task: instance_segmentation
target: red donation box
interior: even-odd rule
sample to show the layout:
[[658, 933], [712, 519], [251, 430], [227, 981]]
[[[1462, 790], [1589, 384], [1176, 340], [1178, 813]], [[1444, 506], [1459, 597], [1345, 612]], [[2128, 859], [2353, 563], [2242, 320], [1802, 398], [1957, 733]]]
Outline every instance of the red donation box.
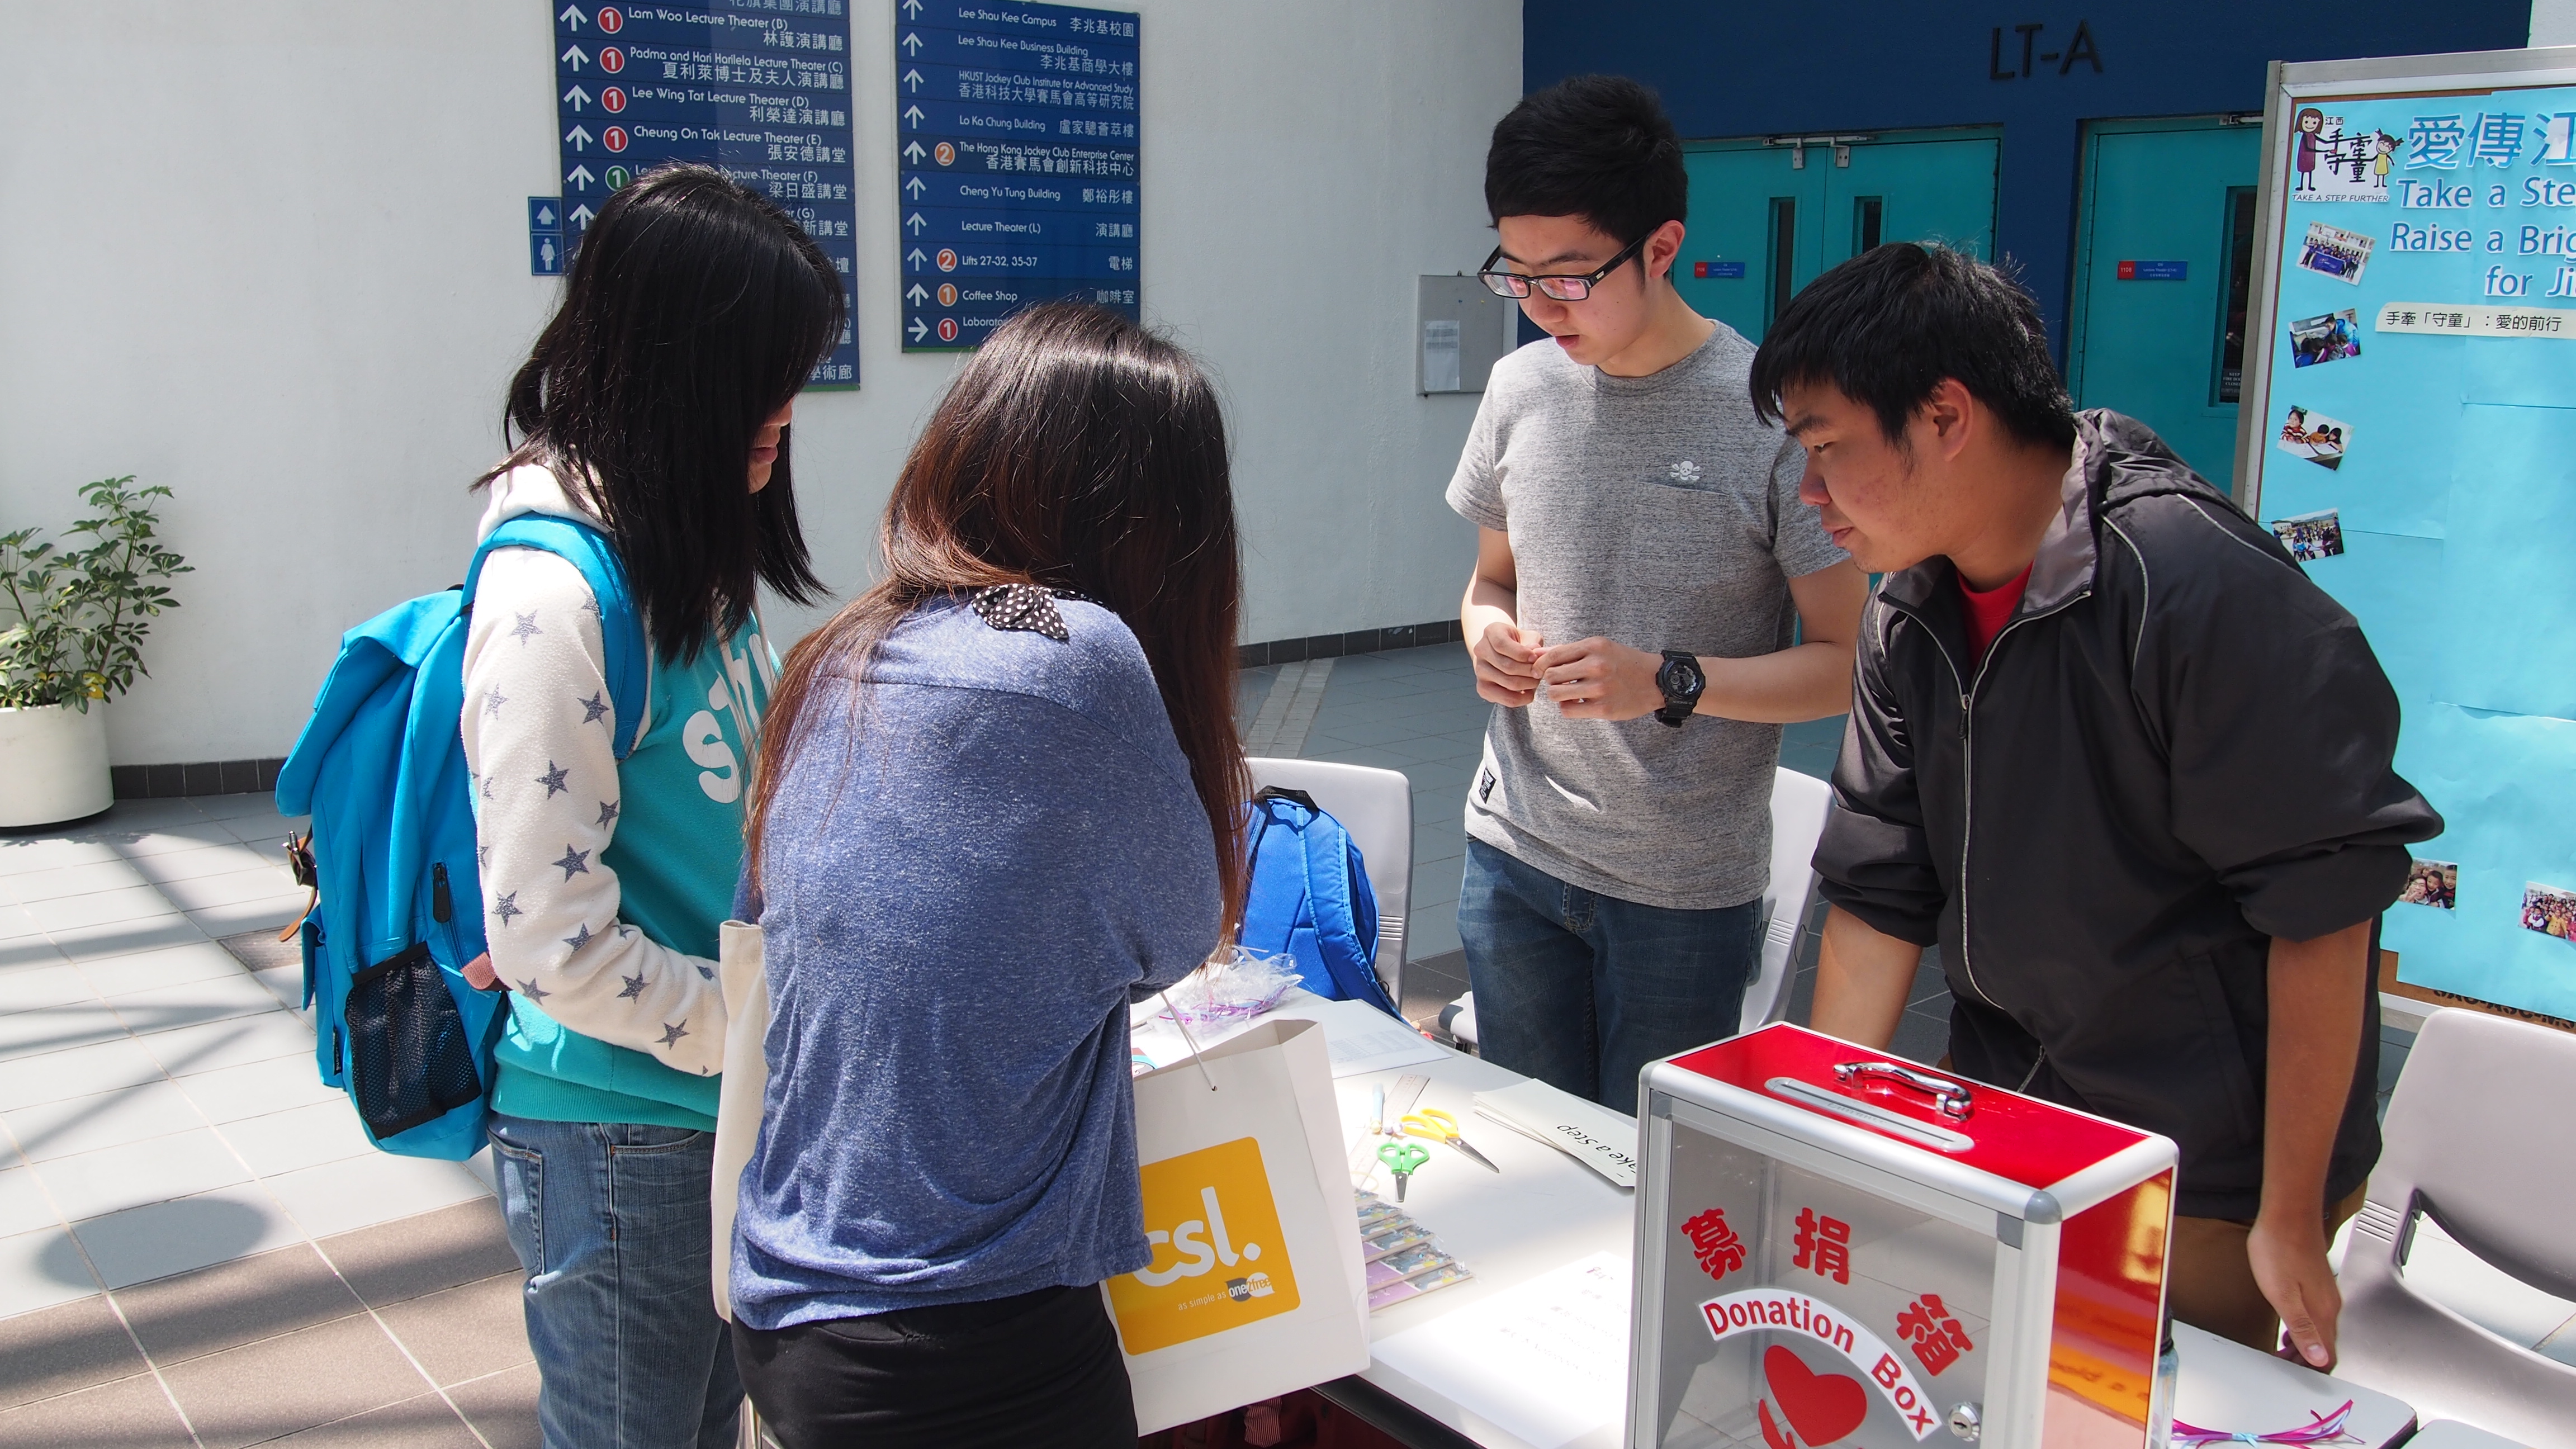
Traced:
[[1643, 1078], [1628, 1444], [1676, 1448], [1893, 1449], [1967, 1441], [1992, 1449], [2135, 1449], [2145, 1444], [2159, 1345], [2177, 1149], [2169, 1139], [1992, 1087], [1967, 1083], [1785, 1023], [1652, 1065]]

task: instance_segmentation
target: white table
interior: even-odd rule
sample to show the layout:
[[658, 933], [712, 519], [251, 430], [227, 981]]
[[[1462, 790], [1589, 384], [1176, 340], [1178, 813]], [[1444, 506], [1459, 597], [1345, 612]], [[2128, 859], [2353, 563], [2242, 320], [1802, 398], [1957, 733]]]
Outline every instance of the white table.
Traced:
[[[1374, 1089], [1415, 1073], [1431, 1079], [1416, 1107], [1438, 1107], [1457, 1117], [1463, 1135], [1503, 1170], [1492, 1174], [1447, 1146], [1425, 1143], [1431, 1159], [1410, 1179], [1405, 1208], [1473, 1271], [1476, 1278], [1371, 1315], [1371, 1339], [1377, 1342], [1597, 1253], [1611, 1252], [1624, 1264], [1633, 1262], [1633, 1190], [1620, 1189], [1558, 1150], [1474, 1114], [1471, 1095], [1527, 1080], [1520, 1075], [1452, 1050], [1434, 1062], [1336, 1080], [1345, 1141], [1356, 1148], [1367, 1127]], [[2321, 1394], [2327, 1408], [2348, 1396], [2356, 1401], [2355, 1427], [2366, 1444], [2380, 1445], [2413, 1421], [2413, 1411], [2399, 1401], [2182, 1327], [2181, 1417], [2289, 1428], [2305, 1416], [2299, 1409]], [[1360, 1375], [1316, 1386], [1315, 1391], [1416, 1449], [1541, 1449], [1480, 1415], [1474, 1406], [1415, 1381], [1381, 1361]], [[1620, 1449], [1622, 1424], [1615, 1418], [1575, 1440], [1567, 1449]], [[1392, 1200], [1392, 1177], [1381, 1168], [1370, 1185]]]
[[[1448, 1146], [1424, 1142], [1431, 1158], [1410, 1180], [1404, 1207], [1475, 1273], [1474, 1281], [1439, 1290], [1371, 1315], [1372, 1340], [1381, 1340], [1598, 1252], [1611, 1251], [1625, 1264], [1633, 1255], [1633, 1191], [1616, 1187], [1564, 1153], [1474, 1114], [1471, 1094], [1517, 1084], [1526, 1078], [1476, 1058], [1448, 1050], [1435, 1062], [1336, 1080], [1346, 1142], [1357, 1144], [1367, 1127], [1373, 1088], [1393, 1086], [1405, 1074], [1427, 1075], [1431, 1082], [1414, 1108], [1439, 1107], [1457, 1117], [1463, 1136], [1503, 1170], [1491, 1173]], [[1475, 1409], [1408, 1378], [1381, 1362], [1359, 1376], [1317, 1386], [1315, 1391], [1418, 1449], [1451, 1449], [1468, 1443], [1488, 1449], [1540, 1449], [1476, 1414]], [[1621, 1427], [1615, 1418], [1574, 1443], [1581, 1449], [1618, 1449]], [[1391, 1176], [1381, 1167], [1371, 1184], [1383, 1197], [1394, 1198]]]

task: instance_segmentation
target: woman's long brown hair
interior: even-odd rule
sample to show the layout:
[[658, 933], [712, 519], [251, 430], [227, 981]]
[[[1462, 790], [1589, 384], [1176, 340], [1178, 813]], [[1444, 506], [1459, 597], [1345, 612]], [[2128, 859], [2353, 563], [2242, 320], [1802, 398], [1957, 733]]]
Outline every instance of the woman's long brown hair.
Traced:
[[858, 675], [878, 642], [923, 601], [1013, 582], [1069, 589], [1117, 613], [1141, 644], [1210, 824], [1224, 896], [1223, 931], [1230, 937], [1244, 898], [1247, 771], [1233, 718], [1240, 569], [1224, 423], [1214, 388], [1187, 353], [1113, 312], [1086, 304], [1057, 301], [1022, 312], [996, 330], [954, 381], [907, 458], [881, 525], [882, 580], [791, 650], [764, 721], [746, 821], [752, 879], [758, 882], [764, 831], [776, 791], [805, 732], [821, 678]]

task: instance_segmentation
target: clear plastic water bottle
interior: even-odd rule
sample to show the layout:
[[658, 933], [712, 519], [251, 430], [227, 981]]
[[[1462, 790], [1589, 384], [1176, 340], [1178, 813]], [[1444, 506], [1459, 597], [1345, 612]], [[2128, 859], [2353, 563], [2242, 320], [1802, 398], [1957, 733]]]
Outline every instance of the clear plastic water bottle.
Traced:
[[2148, 1412], [2146, 1449], [2170, 1449], [2179, 1370], [2179, 1358], [2175, 1340], [2168, 1323], [2163, 1337], [2154, 1375]]

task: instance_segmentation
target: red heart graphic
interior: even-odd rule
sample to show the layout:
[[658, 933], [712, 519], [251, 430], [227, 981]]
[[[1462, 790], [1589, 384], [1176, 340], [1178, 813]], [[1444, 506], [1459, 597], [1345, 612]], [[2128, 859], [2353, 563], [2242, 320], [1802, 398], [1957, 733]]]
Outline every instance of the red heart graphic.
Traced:
[[1859, 1380], [1845, 1375], [1813, 1373], [1791, 1349], [1775, 1344], [1766, 1350], [1763, 1362], [1766, 1379], [1792, 1429], [1810, 1445], [1827, 1445], [1859, 1428], [1869, 1413], [1866, 1392]]

